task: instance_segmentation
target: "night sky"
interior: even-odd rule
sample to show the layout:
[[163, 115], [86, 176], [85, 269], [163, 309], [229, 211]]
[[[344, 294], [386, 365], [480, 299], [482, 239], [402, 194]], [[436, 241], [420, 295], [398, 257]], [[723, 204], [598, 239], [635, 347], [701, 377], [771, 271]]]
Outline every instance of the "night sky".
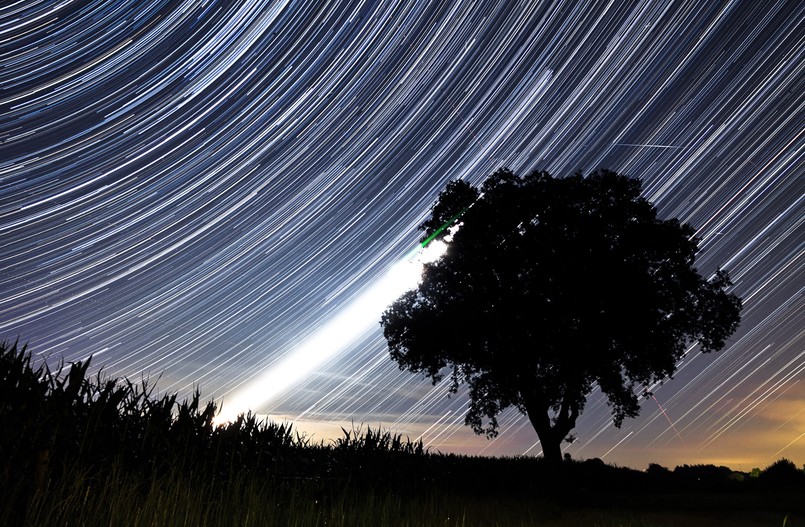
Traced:
[[521, 175], [538, 168], [559, 176], [608, 168], [643, 180], [644, 195], [666, 216], [693, 224], [701, 241], [697, 265], [703, 276], [725, 267], [744, 301], [743, 323], [721, 353], [704, 355], [692, 348], [673, 380], [652, 388], [657, 400], [644, 399], [641, 416], [616, 429], [600, 394], [592, 393], [566, 453], [625, 465], [715, 463], [746, 470], [786, 457], [805, 464], [805, 257], [805, 118], [805, 4], [799, 1], [493, 2], [419, 2], [49, 1], [4, 3], [0, 10], [0, 339], [28, 341], [33, 354], [54, 363], [87, 358], [111, 376], [159, 378], [159, 391], [189, 393], [196, 385], [231, 411], [249, 408], [325, 440], [354, 424], [377, 425], [422, 440], [436, 451], [492, 455], [539, 454], [540, 448], [530, 423], [511, 409], [503, 414], [500, 436], [491, 442], [462, 425], [467, 398], [398, 368], [389, 357], [379, 324], [381, 309], [397, 296], [384, 286], [393, 269], [415, 270], [420, 225], [446, 181], [460, 177], [476, 185], [502, 165]]

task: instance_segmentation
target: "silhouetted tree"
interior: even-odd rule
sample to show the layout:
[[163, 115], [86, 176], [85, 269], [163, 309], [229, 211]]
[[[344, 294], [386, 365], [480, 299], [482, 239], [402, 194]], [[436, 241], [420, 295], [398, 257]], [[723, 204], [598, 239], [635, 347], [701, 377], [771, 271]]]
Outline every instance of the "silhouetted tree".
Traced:
[[805, 487], [805, 472], [798, 469], [794, 463], [786, 458], [782, 458], [766, 468], [759, 475], [759, 479], [764, 486], [768, 488], [776, 489], [788, 487]]
[[[608, 171], [557, 179], [542, 171], [521, 178], [504, 168], [491, 175], [478, 190], [464, 181], [451, 181], [439, 196], [430, 219], [422, 225], [423, 239], [452, 237], [443, 258], [425, 267], [420, 285], [399, 298], [383, 313], [381, 323], [393, 359], [404, 369], [425, 374], [435, 383], [449, 372], [453, 393], [462, 382], [468, 384], [470, 401], [466, 422], [476, 433], [497, 434], [497, 414], [512, 405], [528, 416], [540, 439], [546, 460], [561, 461], [561, 442], [573, 428], [591, 390], [597, 385], [608, 398], [616, 425], [638, 414], [641, 388], [672, 375], [688, 347], [696, 340], [704, 352], [720, 350], [739, 324], [741, 299], [724, 291], [731, 284], [727, 273], [719, 270], [707, 281], [693, 267], [697, 246], [693, 228], [674, 219], [658, 220], [656, 209], [640, 195], [641, 182]], [[443, 227], [455, 222], [453, 230]]]

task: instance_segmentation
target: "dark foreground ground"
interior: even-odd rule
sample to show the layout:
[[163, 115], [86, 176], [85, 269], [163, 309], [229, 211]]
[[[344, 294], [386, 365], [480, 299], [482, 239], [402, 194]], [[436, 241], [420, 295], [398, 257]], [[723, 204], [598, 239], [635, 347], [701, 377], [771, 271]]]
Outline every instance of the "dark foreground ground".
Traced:
[[16, 345], [0, 344], [0, 526], [112, 525], [117, 526], [376, 526], [606, 526], [632, 527], [805, 526], [805, 471], [786, 459], [746, 474], [711, 465], [679, 466], [671, 470], [654, 464], [642, 471], [608, 465], [599, 460], [569, 461], [554, 467], [537, 458], [483, 458], [431, 453], [419, 442], [378, 430], [344, 430], [343, 437], [318, 445], [295, 433], [290, 425], [260, 421], [248, 414], [223, 427], [212, 424], [217, 411], [214, 402], [202, 403], [199, 394], [180, 402], [175, 394], [157, 396], [149, 383], [87, 376], [88, 362], [53, 372], [32, 362], [30, 354]]
[[480, 493], [466, 494], [424, 487], [414, 491], [401, 492], [365, 489], [342, 482], [337, 486], [315, 481], [288, 483], [243, 481], [223, 483], [186, 481], [169, 476], [141, 485], [122, 477], [115, 480], [75, 482], [35, 496], [23, 518], [5, 516], [4, 525], [195, 525], [396, 526], [609, 526], [637, 527], [805, 526], [802, 492], [754, 493], [750, 492], [664, 493], [615, 494], [603, 492], [592, 499], [550, 496], [512, 496]]

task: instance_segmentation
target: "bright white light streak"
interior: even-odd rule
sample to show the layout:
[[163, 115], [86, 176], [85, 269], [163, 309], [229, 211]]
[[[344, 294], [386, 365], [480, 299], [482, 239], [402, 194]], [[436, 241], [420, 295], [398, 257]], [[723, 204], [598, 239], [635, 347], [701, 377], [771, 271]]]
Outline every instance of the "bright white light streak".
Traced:
[[787, 449], [800, 439], [804, 437], [805, 436], [805, 432], [804, 432], [789, 443], [784, 447], [771, 456], [770, 458], [775, 459], [777, 459], [777, 456], [785, 450]]
[[628, 434], [612, 447], [604, 454], [600, 456], [602, 459], [612, 452], [613, 451], [621, 444], [629, 438], [634, 432], [630, 431]]
[[[539, 440], [536, 442], [530, 447], [524, 451], [522, 455], [524, 456], [526, 455], [533, 449], [537, 446], [540, 445], [540, 441]], [[540, 450], [536, 455], [538, 456], [542, 454], [542, 450]]]
[[622, 143], [614, 143], [615, 146], [623, 146], [645, 148], [649, 148], [672, 149], [681, 149], [686, 148], [681, 146], [671, 145], [652, 144], [648, 143], [644, 144]]
[[447, 243], [435, 240], [422, 249], [417, 248], [396, 264], [383, 276], [369, 287], [339, 313], [279, 362], [249, 384], [237, 391], [229, 401], [224, 400], [221, 413], [216, 417], [216, 423], [222, 424], [234, 420], [238, 415], [266, 403], [304, 378], [312, 371], [344, 350], [378, 322], [383, 310], [405, 292], [416, 287], [421, 277], [423, 264], [437, 260], [446, 251]]
[[449, 417], [452, 411], [448, 410], [443, 416], [438, 419], [432, 424], [416, 438], [416, 441], [423, 439], [431, 430], [438, 426], [441, 422]]

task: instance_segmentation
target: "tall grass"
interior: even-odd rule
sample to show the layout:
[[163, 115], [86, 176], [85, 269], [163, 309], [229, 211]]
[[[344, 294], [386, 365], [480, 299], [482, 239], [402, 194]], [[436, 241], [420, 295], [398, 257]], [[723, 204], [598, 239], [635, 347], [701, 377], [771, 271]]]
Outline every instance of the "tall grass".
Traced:
[[[176, 394], [157, 394], [147, 379], [138, 383], [88, 374], [90, 361], [58, 365], [52, 372], [44, 362], [36, 364], [27, 348], [2, 342], [0, 354], [0, 525], [295, 525], [299, 526], [426, 525], [460, 526], [491, 525], [671, 525], [668, 514], [651, 520], [659, 506], [636, 512], [632, 503], [649, 503], [652, 489], [667, 492], [730, 493], [770, 489], [777, 502], [764, 495], [749, 501], [743, 493], [729, 504], [736, 512], [733, 525], [762, 525], [785, 520], [787, 526], [801, 525], [802, 512], [785, 496], [805, 490], [805, 474], [787, 460], [780, 460], [752, 479], [720, 467], [678, 467], [673, 472], [654, 465], [647, 473], [606, 465], [598, 460], [565, 463], [558, 469], [543, 464], [539, 458], [486, 458], [445, 455], [428, 451], [421, 442], [386, 431], [355, 426], [333, 441], [313, 443], [289, 425], [260, 420], [250, 412], [221, 427], [212, 423], [218, 409], [213, 401], [203, 402], [199, 389], [180, 402]], [[673, 523], [695, 526], [699, 509], [676, 511], [682, 519]], [[746, 511], [760, 509], [759, 524]]]

